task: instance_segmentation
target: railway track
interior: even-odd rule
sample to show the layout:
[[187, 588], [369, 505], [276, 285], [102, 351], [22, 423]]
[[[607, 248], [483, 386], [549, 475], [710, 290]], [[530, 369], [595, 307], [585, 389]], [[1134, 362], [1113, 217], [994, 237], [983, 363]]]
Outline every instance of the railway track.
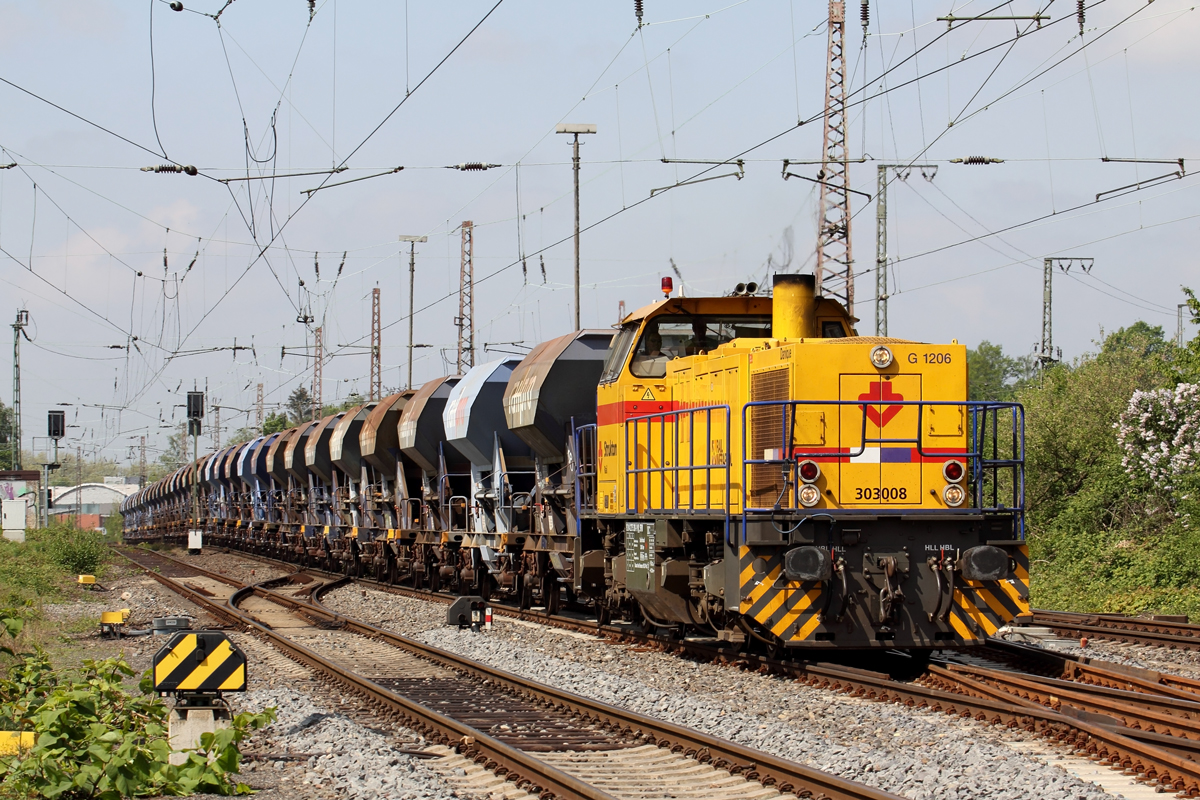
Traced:
[[[1038, 734], [1074, 752], [1185, 796], [1200, 796], [1200, 694], [1200, 681], [1114, 664], [1101, 665], [1060, 653], [999, 641], [960, 654], [970, 663], [933, 663], [917, 682], [896, 681], [888, 674], [833, 665], [783, 661], [728, 650], [703, 643], [641, 633], [630, 628], [497, 606], [496, 613], [592, 633], [749, 669], [782, 675], [815, 686], [870, 699], [924, 708]], [[359, 579], [398, 594], [449, 603], [451, 597]], [[345, 618], [320, 605], [320, 595], [351, 581], [338, 576], [314, 592], [312, 605], [334, 619]], [[270, 563], [283, 563], [257, 556]]]
[[[263, 637], [289, 655], [367, 698], [383, 715], [500, 776], [534, 797], [591, 798], [669, 797], [740, 798], [807, 797], [834, 800], [896, 800], [896, 796], [736, 744], [538, 684], [329, 611], [308, 598], [349, 582], [344, 578], [317, 581], [300, 572], [249, 586], [161, 554], [121, 550], [117, 551], [147, 569], [162, 584], [188, 597], [212, 614]], [[230, 589], [226, 596], [196, 591], [196, 576], [219, 581]]]
[[1121, 615], [1095, 614], [1040, 610], [1034, 609], [1033, 614], [1033, 624], [1047, 627], [1059, 634], [1074, 637], [1099, 638], [1131, 643], [1163, 647], [1171, 649], [1200, 650], [1200, 625], [1179, 621], [1145, 619]]

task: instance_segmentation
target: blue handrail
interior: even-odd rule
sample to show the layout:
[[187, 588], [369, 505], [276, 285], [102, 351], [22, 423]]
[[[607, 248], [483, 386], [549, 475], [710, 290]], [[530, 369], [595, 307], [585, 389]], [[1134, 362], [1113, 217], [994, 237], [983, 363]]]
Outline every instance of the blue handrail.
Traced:
[[[624, 426], [626, 467], [625, 474], [626, 508], [636, 514], [646, 513], [709, 514], [717, 511], [723, 515], [726, 539], [730, 530], [731, 467], [729, 449], [732, 410], [725, 403], [656, 413], [627, 418]], [[713, 411], [724, 412], [724, 450], [719, 461], [713, 461]], [[708, 455], [704, 464], [694, 463], [697, 417], [703, 413], [704, 443]], [[687, 416], [687, 464], [680, 464], [680, 419]], [[705, 483], [704, 504], [699, 508], [696, 501], [695, 476], [697, 472], [703, 472]], [[712, 496], [714, 470], [719, 478], [724, 476], [723, 501], [715, 504]], [[660, 422], [658, 442], [658, 467], [652, 466], [652, 422]], [[646, 423], [646, 467], [638, 466], [641, 423]], [[667, 466], [667, 448], [666, 429], [668, 419], [674, 420], [671, 453], [673, 466]], [[680, 505], [680, 477], [682, 473], [687, 473], [688, 499], [686, 508]], [[659, 479], [659, 494], [662, 506], [651, 507], [652, 481], [656, 475]], [[644, 474], [646, 489], [646, 507], [642, 509], [640, 489]], [[671, 505], [667, 504], [667, 474], [672, 475]], [[633, 442], [630, 447], [631, 429]]]

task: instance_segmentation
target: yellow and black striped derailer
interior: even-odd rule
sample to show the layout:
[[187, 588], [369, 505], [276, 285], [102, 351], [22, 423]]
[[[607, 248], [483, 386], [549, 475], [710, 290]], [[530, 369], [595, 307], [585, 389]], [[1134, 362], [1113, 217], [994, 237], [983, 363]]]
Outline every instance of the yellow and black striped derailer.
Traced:
[[153, 662], [154, 690], [162, 694], [204, 694], [247, 691], [247, 663], [245, 655], [222, 631], [188, 631], [177, 633], [155, 656]]

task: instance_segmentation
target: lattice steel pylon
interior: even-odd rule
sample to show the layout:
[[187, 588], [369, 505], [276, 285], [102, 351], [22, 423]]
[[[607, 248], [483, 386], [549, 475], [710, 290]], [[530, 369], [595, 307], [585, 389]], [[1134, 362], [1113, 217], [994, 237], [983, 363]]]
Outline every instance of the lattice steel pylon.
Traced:
[[845, 0], [831, 0], [829, 6], [829, 27], [822, 169], [818, 177], [820, 181], [820, 210], [815, 272], [817, 294], [840, 300], [853, 315], [854, 284], [850, 229], [851, 221], [845, 105]]
[[11, 450], [11, 469], [18, 470], [22, 469], [21, 452], [21, 445], [22, 439], [21, 424], [22, 406], [21, 402], [20, 359], [20, 348], [19, 343], [22, 336], [29, 338], [24, 329], [29, 323], [29, 310], [19, 309], [12, 327], [14, 332], [13, 355], [13, 400], [12, 429], [10, 438]]
[[139, 452], [140, 450], [139, 461], [139, 481], [138, 485], [140, 489], [146, 487], [146, 436], [142, 435], [140, 438]]
[[474, 308], [473, 295], [473, 221], [464, 221], [461, 226], [462, 238], [459, 302], [459, 313], [454, 322], [459, 330], [457, 356], [457, 373], [463, 375], [474, 365], [474, 340], [473, 317]]
[[1090, 273], [1095, 259], [1088, 257], [1048, 257], [1044, 259], [1043, 278], [1043, 298], [1041, 339], [1038, 350], [1038, 362], [1044, 368], [1054, 365], [1062, 359], [1062, 348], [1054, 349], [1052, 338], [1052, 303], [1053, 269], [1056, 264], [1066, 275], [1072, 267], [1077, 265], [1086, 273]]
[[380, 311], [380, 289], [377, 287], [372, 290], [372, 316], [371, 339], [371, 352], [369, 401], [375, 401], [381, 399], [381, 334]]
[[261, 434], [264, 424], [264, 384], [258, 382], [257, 387], [256, 410], [256, 427]]
[[312, 397], [312, 417], [314, 421], [321, 419], [323, 406], [322, 397], [322, 378], [323, 350], [322, 327], [317, 327], [315, 331], [313, 384]]

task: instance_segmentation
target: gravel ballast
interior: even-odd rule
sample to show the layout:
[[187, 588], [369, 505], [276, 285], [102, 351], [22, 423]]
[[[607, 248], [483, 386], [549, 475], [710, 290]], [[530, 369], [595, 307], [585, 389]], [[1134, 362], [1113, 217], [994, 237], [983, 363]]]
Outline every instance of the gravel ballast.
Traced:
[[[858, 699], [769, 676], [748, 673], [637, 648], [615, 645], [590, 637], [499, 617], [491, 633], [478, 634], [444, 626], [445, 606], [349, 586], [325, 596], [328, 607], [531, 679], [598, 700], [709, 733], [801, 763], [918, 800], [998, 799], [1099, 800], [1113, 796], [1056, 768], [1016, 752], [1001, 742], [998, 730], [939, 713]], [[1022, 738], [1023, 734], [1005, 731], [1005, 738]]]
[[237, 700], [237, 710], [259, 711], [272, 706], [277, 708], [277, 721], [253, 738], [253, 751], [258, 758], [243, 765], [244, 779], [253, 785], [256, 772], [269, 771], [283, 772], [297, 795], [366, 798], [447, 798], [464, 796], [419, 760], [396, 749], [391, 736], [363, 725], [336, 711], [330, 711], [309, 695], [292, 688], [282, 687], [249, 692]]

